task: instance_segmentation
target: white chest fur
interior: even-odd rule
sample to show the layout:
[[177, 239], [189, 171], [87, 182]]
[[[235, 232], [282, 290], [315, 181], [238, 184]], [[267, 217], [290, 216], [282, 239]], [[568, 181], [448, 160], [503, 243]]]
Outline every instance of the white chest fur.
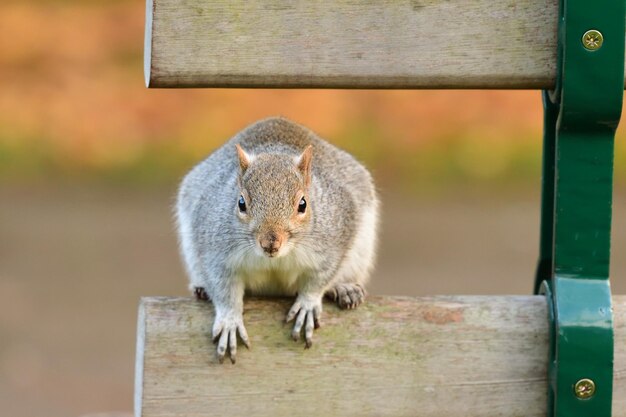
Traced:
[[303, 279], [307, 279], [312, 268], [310, 256], [302, 252], [295, 244], [282, 256], [271, 258], [266, 256], [259, 251], [246, 251], [245, 253], [233, 254], [229, 261], [231, 267], [237, 271], [238, 278], [243, 280], [247, 292], [254, 295], [295, 295]]

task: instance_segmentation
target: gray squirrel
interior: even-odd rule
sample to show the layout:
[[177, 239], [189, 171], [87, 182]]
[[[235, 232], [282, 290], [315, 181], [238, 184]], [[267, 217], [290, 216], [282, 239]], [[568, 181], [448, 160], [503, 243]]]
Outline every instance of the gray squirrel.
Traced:
[[236, 135], [192, 169], [184, 178], [179, 188], [176, 209], [180, 248], [192, 290], [198, 298], [211, 300], [216, 312], [211, 336], [217, 343], [217, 358], [222, 363], [228, 349], [232, 363], [236, 361], [237, 333], [247, 348], [250, 344], [243, 320], [243, 293], [255, 295], [295, 296], [295, 302], [287, 314], [286, 321], [296, 320], [291, 335], [297, 342], [303, 331], [306, 348], [312, 345], [313, 329], [320, 326], [323, 295], [337, 302], [340, 308], [355, 308], [365, 299], [365, 288], [374, 264], [380, 203], [370, 173], [349, 154], [328, 143], [306, 128], [283, 118], [269, 118], [252, 124]]

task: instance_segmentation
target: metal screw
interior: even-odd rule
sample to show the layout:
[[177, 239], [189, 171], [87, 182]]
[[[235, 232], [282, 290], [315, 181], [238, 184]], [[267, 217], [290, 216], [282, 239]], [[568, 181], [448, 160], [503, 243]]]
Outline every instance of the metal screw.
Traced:
[[593, 51], [600, 49], [603, 43], [603, 37], [602, 33], [597, 30], [592, 29], [585, 32], [582, 38], [582, 42], [584, 47], [588, 50]]
[[592, 397], [595, 393], [596, 387], [594, 381], [590, 379], [585, 378], [580, 380], [575, 384], [574, 388], [574, 392], [577, 398], [582, 399], [588, 399]]

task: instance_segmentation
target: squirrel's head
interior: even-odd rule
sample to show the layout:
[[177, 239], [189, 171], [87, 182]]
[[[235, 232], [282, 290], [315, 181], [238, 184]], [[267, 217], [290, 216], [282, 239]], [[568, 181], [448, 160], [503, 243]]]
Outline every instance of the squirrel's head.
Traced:
[[312, 148], [310, 144], [297, 158], [286, 154], [267, 154], [251, 155], [247, 153], [237, 144], [236, 146], [240, 167], [239, 183], [240, 191], [237, 201], [233, 202], [236, 214], [240, 221], [247, 226], [255, 241], [256, 251], [263, 256], [279, 257], [288, 253], [310, 222], [312, 214], [309, 199], [309, 188], [311, 181]]

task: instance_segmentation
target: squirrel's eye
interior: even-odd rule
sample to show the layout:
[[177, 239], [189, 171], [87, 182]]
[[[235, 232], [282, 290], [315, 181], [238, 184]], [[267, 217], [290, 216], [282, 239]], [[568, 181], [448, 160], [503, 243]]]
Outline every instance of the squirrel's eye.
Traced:
[[299, 203], [298, 208], [298, 212], [301, 213], [305, 213], [307, 205], [306, 201], [304, 197], [302, 197]]
[[240, 212], [246, 212], [246, 205], [244, 197], [241, 195], [238, 201], [238, 205]]

